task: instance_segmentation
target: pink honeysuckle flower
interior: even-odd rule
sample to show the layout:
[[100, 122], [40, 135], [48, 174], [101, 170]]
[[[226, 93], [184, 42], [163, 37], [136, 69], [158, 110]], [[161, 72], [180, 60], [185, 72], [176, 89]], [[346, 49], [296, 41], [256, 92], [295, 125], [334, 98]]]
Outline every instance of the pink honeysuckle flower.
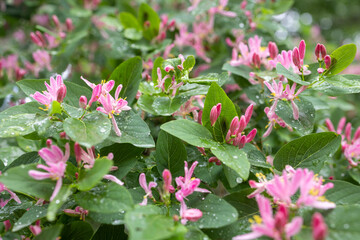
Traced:
[[172, 193], [176, 192], [175, 191], [175, 188], [171, 185], [172, 183], [172, 177], [171, 172], [167, 169], [165, 169], [162, 174], [163, 179], [164, 183], [163, 188], [165, 194]]
[[[14, 199], [17, 203], [21, 203], [21, 201], [17, 195], [6, 187], [3, 183], [0, 182], [0, 193], [4, 191], [6, 191], [10, 194], [11, 198], [7, 200], [3, 201], [1, 198], [2, 201], [1, 208], [5, 206], [8, 202], [9, 200]], [[2, 174], [0, 170], [0, 175]]]
[[125, 100], [119, 97], [120, 92], [122, 88], [122, 87], [121, 83], [117, 88], [115, 94], [115, 100], [110, 94], [106, 94], [106, 96], [102, 95], [100, 97], [98, 101], [102, 104], [102, 107], [98, 107], [96, 110], [101, 112], [107, 115], [111, 118], [113, 126], [113, 128], [115, 132], [118, 136], [121, 136], [121, 132], [114, 117], [114, 115], [118, 115], [123, 111], [127, 111], [131, 109], [127, 104], [129, 103]]
[[168, 75], [166, 75], [163, 79], [162, 77], [161, 70], [158, 66], [157, 71], [158, 80], [157, 78], [158, 85], [154, 86], [157, 87], [161, 89], [162, 89], [163, 92], [165, 92], [165, 80], [171, 77]]
[[181, 116], [185, 119], [187, 118], [185, 117], [191, 113], [192, 113], [195, 121], [199, 120], [198, 119], [198, 114], [197, 110], [200, 110], [200, 108], [196, 106], [193, 105], [193, 101], [196, 100], [196, 96], [192, 96], [189, 100], [182, 105], [181, 105], [179, 110], [174, 113], [173, 116]]
[[295, 204], [299, 207], [302, 206], [308, 206], [320, 209], [330, 209], [336, 207], [335, 203], [330, 202], [323, 196], [328, 189], [333, 188], [333, 183], [327, 183], [323, 186], [323, 178], [316, 176], [313, 172], [306, 169], [297, 169], [295, 174], [299, 173], [300, 177], [300, 196]]
[[182, 201], [180, 207], [180, 211], [181, 223], [184, 225], [189, 221], [195, 222], [199, 220], [202, 216], [203, 215], [201, 210], [197, 209], [188, 209], [184, 201]]
[[[266, 190], [266, 186], [269, 184], [273, 183], [275, 181], [274, 179], [268, 180], [267, 181], [266, 176], [261, 173], [256, 173], [256, 177], [258, 178], [259, 182], [257, 182], [253, 180], [249, 180], [249, 184], [251, 188], [256, 188], [256, 190], [252, 193], [247, 196], [248, 198], [252, 198]], [[285, 168], [286, 173], [286, 177], [289, 178], [295, 173], [295, 171], [292, 167], [287, 165]], [[284, 176], [280, 176], [281, 178]]]
[[43, 91], [43, 94], [39, 92], [35, 92], [34, 94], [30, 96], [40, 103], [46, 106], [47, 107], [49, 107], [53, 101], [57, 101], [61, 103], [65, 97], [66, 93], [66, 87], [61, 76], [62, 75], [57, 75], [55, 80], [52, 76], [50, 79], [50, 86], [46, 81], [45, 84], [47, 91]]
[[33, 51], [32, 55], [35, 62], [40, 69], [45, 69], [45, 68], [49, 71], [53, 70], [52, 69], [51, 65], [51, 57], [49, 53], [47, 51], [43, 50], [38, 50], [34, 52]]
[[271, 102], [272, 101], [274, 101], [271, 107], [270, 108], [270, 115], [271, 115], [276, 112], [275, 111], [279, 100], [284, 98], [285, 96], [282, 80], [277, 83], [276, 82], [274, 79], [271, 85], [268, 81], [264, 81], [264, 83], [270, 91], [272, 96]]
[[64, 177], [66, 166], [66, 161], [68, 160], [70, 153], [70, 148], [69, 143], [66, 143], [65, 148], [65, 155], [59, 147], [55, 145], [51, 145], [46, 148], [42, 148], [39, 152], [40, 157], [45, 160], [47, 166], [42, 164], [38, 164], [37, 167], [46, 171], [46, 172], [34, 170], [30, 170], [29, 173], [30, 176], [37, 180], [41, 180], [49, 178], [53, 180], [57, 180], [55, 188], [51, 197], [50, 198], [50, 202], [54, 199], [60, 190], [62, 183], [62, 178]]
[[256, 239], [262, 236], [266, 236], [272, 238], [276, 240], [289, 239], [300, 231], [302, 226], [303, 220], [301, 217], [294, 217], [289, 223], [289, 216], [287, 208], [283, 205], [280, 205], [277, 212], [274, 218], [271, 205], [269, 200], [261, 195], [257, 195], [256, 198], [258, 205], [261, 217], [257, 216], [254, 217], [255, 223], [251, 227], [253, 232], [233, 237], [233, 240], [241, 240]]
[[216, 104], [218, 105], [213, 106], [210, 112], [210, 118], [211, 126], [214, 126], [217, 120], [221, 113], [221, 103]]
[[295, 94], [296, 87], [296, 83], [293, 83], [291, 89], [289, 83], [288, 86], [287, 84], [284, 92], [284, 96], [287, 100], [291, 101], [293, 112], [293, 116], [295, 120], [298, 120], [299, 116], [299, 110], [294, 100], [297, 99], [298, 99], [298, 95], [304, 91], [307, 87], [308, 86], [302, 86], [298, 89], [296, 93]]
[[40, 222], [41, 224], [40, 220], [37, 220], [35, 224], [36, 225], [30, 225], [29, 228], [31, 232], [34, 236], [36, 236], [40, 234], [42, 230], [40, 226]]
[[[102, 82], [101, 80], [101, 94], [105, 96], [106, 95], [112, 90], [115, 84], [115, 82], [114, 80], [110, 80], [106, 82], [104, 79]], [[91, 88], [94, 90], [98, 85], [92, 83], [86, 79], [81, 76], [80, 78]], [[94, 95], [94, 92], [93, 93]]]
[[201, 188], [197, 187], [200, 185], [200, 179], [196, 178], [192, 178], [192, 177], [194, 170], [198, 163], [197, 161], [194, 162], [190, 168], [189, 170], [188, 168], [188, 164], [185, 160], [185, 168], [184, 166], [185, 175], [184, 177], [180, 176], [175, 179], [177, 186], [181, 189], [177, 191], [175, 195], [177, 200], [180, 202], [184, 201], [185, 198], [190, 195], [195, 191], [198, 192], [209, 193], [210, 191], [206, 189]]
[[85, 221], [85, 217], [88, 215], [89, 211], [82, 208], [83, 207], [77, 206], [74, 210], [72, 209], [67, 209], [63, 210], [65, 213], [71, 216], [80, 216], [80, 220], [81, 220]]
[[149, 184], [147, 184], [146, 177], [147, 176], [143, 173], [141, 173], [139, 177], [139, 183], [140, 185], [144, 190], [146, 194], [143, 200], [139, 205], [143, 205], [141, 206], [147, 205], [147, 199], [148, 197], [153, 198], [153, 197], [152, 193], [151, 188], [155, 188], [157, 185], [157, 183], [155, 182], [149, 182]]
[[280, 125], [280, 126], [284, 128], [287, 127], [289, 131], [293, 131], [294, 130], [279, 117], [278, 116], [275, 112], [271, 113], [269, 107], [266, 107], [264, 110], [269, 120], [269, 122], [267, 126], [266, 125], [267, 130], [266, 131], [263, 135], [262, 137], [265, 138], [270, 135], [271, 132], [273, 128], [275, 128], [276, 123]]
[[[89, 148], [87, 148], [87, 152], [83, 150], [78, 143], [74, 143], [74, 149], [76, 160], [79, 165], [82, 164], [84, 168], [89, 169], [93, 168], [94, 165], [96, 160], [95, 153], [95, 147]], [[114, 182], [120, 185], [123, 185], [124, 183], [113, 175], [108, 174], [103, 176], [103, 179], [106, 179]], [[106, 157], [111, 160], [113, 159], [113, 153], [108, 153], [110, 154]], [[113, 170], [117, 170], [117, 167], [113, 168], [115, 169], [110, 169], [111, 171]]]
[[313, 227], [312, 235], [314, 240], [325, 240], [327, 235], [328, 229], [326, 224], [321, 214], [317, 212], [313, 214], [312, 219], [312, 229]]
[[[344, 153], [345, 158], [347, 159], [350, 165], [350, 166], [355, 167], [359, 164], [358, 160], [360, 159], [360, 127], [358, 127], [352, 139], [351, 136], [351, 131], [352, 127], [351, 123], [350, 123], [346, 124], [346, 118], [344, 117], [342, 118], [341, 118], [339, 122], [336, 131], [330, 119], [326, 119], [325, 121], [327, 128], [331, 131], [341, 135], [342, 139], [341, 146], [342, 144], [342, 150]], [[345, 127], [345, 131], [343, 134], [344, 126]]]
[[224, 10], [228, 3], [228, 0], [220, 0], [219, 2], [219, 6], [215, 7], [209, 9], [209, 13], [212, 14], [220, 14], [224, 16], [231, 17], [229, 18], [234, 18], [238, 15], [234, 12]]

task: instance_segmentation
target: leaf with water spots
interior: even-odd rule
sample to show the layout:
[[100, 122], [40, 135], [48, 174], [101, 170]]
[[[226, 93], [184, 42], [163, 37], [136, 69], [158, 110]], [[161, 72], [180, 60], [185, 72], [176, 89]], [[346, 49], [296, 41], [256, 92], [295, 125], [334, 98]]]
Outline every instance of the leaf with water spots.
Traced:
[[74, 118], [69, 118], [65, 119], [63, 126], [66, 133], [72, 140], [88, 148], [92, 147], [106, 139], [109, 136], [111, 128], [111, 123], [107, 116], [98, 112], [94, 112], [84, 116], [81, 120]]

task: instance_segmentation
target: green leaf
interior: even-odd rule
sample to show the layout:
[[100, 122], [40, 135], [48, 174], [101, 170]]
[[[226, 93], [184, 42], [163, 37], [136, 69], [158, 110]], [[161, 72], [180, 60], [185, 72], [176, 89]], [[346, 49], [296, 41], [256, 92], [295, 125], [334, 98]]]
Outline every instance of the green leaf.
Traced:
[[[235, 107], [233, 103], [227, 96], [223, 89], [215, 83], [213, 83], [210, 88], [206, 96], [204, 106], [202, 117], [202, 123], [208, 130], [214, 134], [215, 140], [219, 142], [223, 142], [228, 129], [232, 120], [237, 114]], [[213, 128], [211, 125], [210, 116], [211, 109], [219, 103], [222, 105], [221, 109], [221, 113]]]
[[195, 57], [191, 55], [187, 57], [183, 64], [183, 67], [185, 71], [191, 71], [195, 65]]
[[236, 67], [232, 66], [228, 63], [225, 63], [222, 68], [222, 70], [228, 71], [232, 73], [233, 74], [240, 76], [246, 79], [250, 78], [249, 77], [249, 73], [252, 72], [252, 69], [244, 65], [241, 65]]
[[131, 40], [138, 40], [142, 39], [143, 35], [142, 37], [142, 32], [139, 31], [133, 28], [129, 28], [125, 29], [124, 33], [124, 37]]
[[83, 115], [84, 111], [84, 109], [76, 107], [74, 107], [70, 105], [63, 103], [62, 106], [65, 111], [71, 116], [69, 117], [75, 118], [79, 118]]
[[230, 224], [236, 221], [238, 217], [238, 213], [237, 213], [236, 209], [223, 199], [217, 196], [212, 194], [208, 194], [205, 198], [200, 196], [202, 195], [197, 193], [188, 197], [189, 201], [186, 204], [191, 208], [195, 208], [201, 210], [203, 214], [202, 218], [195, 222], [188, 223], [188, 225], [197, 227], [201, 229], [204, 228], [219, 228]]
[[341, 141], [341, 136], [335, 133], [331, 132], [326, 132], [322, 133], [318, 133], [312, 134], [299, 138], [288, 143], [281, 148], [276, 154], [274, 158], [274, 166], [277, 170], [282, 171], [287, 164], [295, 168], [308, 168], [312, 170], [320, 171], [323, 163], [327, 158], [330, 155], [334, 154], [338, 149], [340, 145]]
[[223, 163], [227, 166], [229, 167], [239, 174], [242, 179], [245, 180], [248, 178], [250, 169], [250, 164], [244, 151], [232, 145], [227, 144], [224, 144], [220, 145], [211, 147], [211, 152]]
[[154, 87], [155, 86], [158, 84], [158, 80], [157, 69], [160, 68], [162, 75], [163, 76], [165, 76], [167, 73], [162, 69], [162, 65], [164, 61], [165, 60], [161, 57], [157, 57], [159, 58], [156, 58], [153, 64], [152, 73], [151, 75], [153, 83], [154, 83]]
[[291, 71], [290, 71], [284, 67], [281, 63], [277, 63], [276, 70], [279, 75], [282, 75], [288, 79], [291, 80], [296, 83], [303, 85], [308, 85], [311, 83], [303, 81], [299, 75]]
[[350, 75], [338, 75], [327, 77], [325, 77], [325, 81], [319, 81], [315, 83], [312, 85], [312, 89], [323, 92], [328, 95], [333, 96], [339, 96], [347, 94], [359, 93], [360, 91], [360, 77], [357, 75], [352, 75], [348, 74]]
[[92, 227], [88, 222], [80, 221], [75, 221], [65, 226], [65, 227], [61, 233], [61, 239], [64, 240], [87, 240], [91, 238], [94, 232]]
[[[140, 6], [138, 16], [138, 21], [143, 28], [143, 34], [146, 39], [151, 40], [158, 35], [160, 23], [160, 18], [159, 18], [157, 13], [148, 5], [144, 3], [143, 2]], [[150, 24], [146, 24], [147, 21]]]
[[7, 165], [10, 164], [18, 158], [24, 154], [24, 153], [21, 148], [14, 146], [10, 146], [6, 147], [1, 147], [0, 150], [0, 158], [3, 165]]
[[151, 205], [145, 206], [138, 206], [132, 211], [126, 213], [125, 218], [125, 223], [126, 227], [129, 231], [129, 240], [136, 240], [140, 239], [144, 240], [167, 239], [171, 239], [172, 236], [180, 237], [186, 233], [186, 229], [183, 225], [175, 223], [172, 218], [161, 214], [162, 214], [161, 208]]
[[196, 122], [188, 120], [180, 119], [182, 120], [177, 120], [168, 122], [159, 127], [166, 132], [190, 144], [195, 146], [200, 147], [210, 148], [216, 144], [212, 138], [211, 133], [203, 126]]
[[1, 118], [0, 125], [0, 138], [23, 136], [31, 133], [35, 131], [34, 124], [35, 123], [40, 120], [40, 116], [38, 118], [36, 114], [19, 114], [17, 115], [6, 115], [6, 117]]
[[10, 169], [2, 175], [0, 177], [0, 182], [4, 184], [8, 188], [14, 191], [39, 198], [42, 198], [46, 200], [49, 200], [55, 186], [55, 181], [49, 179], [41, 180], [36, 180], [28, 175], [29, 170], [39, 170], [36, 168], [37, 164], [30, 164], [28, 165], [21, 165]]
[[9, 116], [23, 114], [32, 114], [47, 115], [47, 113], [43, 110], [39, 109], [44, 106], [42, 105], [41, 105], [37, 102], [31, 102], [27, 103], [11, 107], [1, 112], [0, 113], [0, 119], [5, 118]]
[[42, 230], [40, 234], [34, 237], [34, 240], [45, 240], [45, 239], [49, 240], [53, 240], [57, 239], [60, 235], [62, 228], [63, 230], [63, 225], [61, 224], [56, 224], [58, 225], [53, 225], [45, 228], [43, 229]]
[[104, 175], [105, 175], [109, 172], [112, 165], [112, 161], [106, 158], [99, 158], [101, 159], [96, 159], [94, 165], [91, 169], [86, 169], [82, 172], [81, 173], [79, 177], [78, 188], [81, 191], [87, 191], [91, 189], [95, 186], [102, 180]]
[[47, 209], [48, 205], [39, 206], [35, 205], [36, 206], [33, 206], [18, 219], [14, 224], [12, 231], [16, 232], [17, 231], [26, 227], [30, 225], [37, 220], [42, 218], [46, 216], [47, 212]]
[[[85, 95], [88, 99], [90, 99], [92, 92], [90, 89], [86, 88], [74, 83], [68, 81], [64, 81], [67, 90], [66, 95], [65, 99], [64, 97], [64, 102], [72, 106], [77, 107], [79, 106], [79, 98], [81, 95]], [[25, 94], [29, 96], [37, 91], [42, 92], [42, 91], [46, 91], [46, 87], [44, 83], [46, 80], [49, 84], [49, 80], [42, 79], [40, 80], [22, 80], [18, 82], [17, 83], [17, 84], [22, 90]]]
[[177, 177], [183, 175], [184, 171], [184, 163], [187, 159], [187, 153], [183, 142], [179, 139], [163, 131], [160, 131], [156, 145], [156, 161], [157, 169], [161, 175], [164, 169], [169, 169], [173, 177]]
[[47, 217], [48, 221], [54, 221], [56, 218], [57, 212], [68, 199], [71, 194], [73, 193], [72, 188], [71, 186], [67, 185], [63, 185], [60, 190], [59, 192], [53, 200], [51, 201], [47, 210]]
[[290, 101], [279, 101], [276, 110], [276, 114], [281, 118], [290, 126], [296, 130], [297, 130], [299, 134], [304, 135], [311, 133], [313, 131], [315, 120], [315, 111], [314, 107], [311, 102], [308, 101], [303, 98], [299, 97], [301, 98], [298, 100], [294, 100], [299, 109], [299, 119], [295, 120], [293, 116], [293, 110]]
[[102, 224], [91, 239], [94, 240], [102, 240], [106, 239], [117, 240], [122, 240], [127, 239], [127, 235], [125, 232], [124, 225], [118, 226], [114, 226]]
[[130, 110], [131, 111], [126, 111], [115, 117], [115, 119], [122, 134], [121, 137], [117, 136], [114, 131], [111, 131], [110, 135], [108, 139], [113, 142], [120, 143], [129, 143], [137, 147], [146, 148], [151, 148], [155, 146], [154, 141], [150, 133], [150, 130], [147, 124], [143, 121], [141, 117]]
[[[141, 79], [142, 67], [142, 61], [140, 57], [135, 57], [125, 61], [118, 66], [111, 74], [109, 78], [115, 81], [115, 86], [122, 84], [123, 87], [120, 93], [120, 98], [126, 98], [129, 103], [133, 101], [137, 93]], [[115, 87], [111, 93], [114, 94], [115, 92]]]
[[333, 183], [334, 187], [326, 191], [325, 195], [327, 200], [333, 202], [338, 205], [349, 205], [360, 204], [360, 187], [356, 185], [352, 184], [348, 182], [336, 180], [337, 181], [327, 181]]
[[109, 136], [111, 128], [111, 123], [107, 116], [98, 112], [94, 112], [84, 116], [81, 120], [73, 118], [69, 118], [65, 119], [63, 127], [67, 135], [74, 141], [88, 148], [90, 148], [95, 145], [102, 142], [104, 140]]
[[170, 116], [180, 108], [180, 106], [188, 100], [188, 96], [182, 96], [178, 95], [173, 98], [167, 97], [163, 97], [151, 95], [146, 95], [144, 94], [139, 97], [137, 104], [143, 110], [156, 116], [160, 115], [161, 116]]
[[327, 215], [325, 221], [328, 227], [328, 235], [326, 239], [333, 240], [341, 239], [342, 240], [347, 240], [360, 239], [360, 223], [358, 220], [360, 213], [360, 206], [351, 205], [353, 206], [338, 206], [331, 212]]
[[114, 166], [118, 166], [118, 170], [110, 172], [112, 173], [110, 174], [116, 176], [119, 180], [126, 176], [129, 171], [135, 166], [137, 162], [137, 158], [141, 158], [141, 154], [144, 150], [143, 148], [139, 148], [127, 143], [123, 144], [119, 144], [117, 143], [110, 146], [105, 147], [101, 149], [100, 154], [101, 156], [105, 156], [109, 154], [109, 153], [113, 153], [114, 156], [113, 161]]
[[325, 74], [331, 76], [339, 73], [348, 67], [353, 61], [355, 57], [356, 53], [356, 45], [354, 44], [347, 44], [338, 48], [330, 54], [331, 60], [331, 64], [329, 68], [326, 72]]
[[95, 221], [99, 223], [115, 225], [119, 225], [124, 224], [124, 212], [110, 213], [95, 212], [91, 211], [88, 216], [90, 218]]
[[141, 31], [142, 29], [138, 21], [134, 15], [130, 13], [126, 12], [122, 12], [119, 14], [119, 18], [121, 23], [125, 29], [132, 28], [137, 29], [135, 30]]
[[98, 186], [87, 192], [81, 192], [75, 195], [75, 199], [78, 203], [82, 207], [87, 210], [99, 213], [117, 213], [127, 211], [131, 209], [133, 205], [133, 201], [131, 196], [127, 189], [115, 183], [111, 182], [110, 183]]
[[215, 73], [208, 73], [210, 74], [200, 76], [195, 78], [191, 78], [185, 81], [187, 83], [207, 84], [211, 84], [214, 82], [221, 86], [222, 85], [228, 80], [228, 74], [226, 73], [219, 74]]
[[224, 199], [234, 207], [235, 207], [238, 212], [239, 216], [239, 218], [248, 218], [253, 215], [258, 213], [259, 211], [257, 203], [255, 199], [253, 198], [248, 198], [247, 195], [251, 194], [253, 190], [251, 189], [246, 189], [239, 192], [236, 192], [231, 194], [224, 197]]

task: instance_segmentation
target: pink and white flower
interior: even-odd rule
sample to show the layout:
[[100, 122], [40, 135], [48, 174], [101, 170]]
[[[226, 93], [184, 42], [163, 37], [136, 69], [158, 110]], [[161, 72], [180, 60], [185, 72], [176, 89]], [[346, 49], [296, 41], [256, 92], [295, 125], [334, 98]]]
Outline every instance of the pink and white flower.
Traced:
[[30, 96], [40, 103], [46, 106], [47, 107], [49, 107], [53, 101], [57, 101], [61, 103], [65, 97], [66, 95], [66, 87], [61, 76], [62, 75], [57, 75], [55, 80], [52, 76], [50, 79], [50, 86], [46, 81], [45, 84], [47, 91], [43, 91], [43, 93], [37, 92]]
[[153, 197], [152, 193], [151, 188], [155, 188], [157, 185], [157, 183], [152, 181], [147, 184], [146, 177], [147, 176], [143, 173], [141, 173], [139, 177], [139, 183], [140, 185], [144, 190], [146, 194], [144, 197], [143, 201], [139, 204], [143, 206], [146, 205], [147, 205], [148, 197], [153, 198]]

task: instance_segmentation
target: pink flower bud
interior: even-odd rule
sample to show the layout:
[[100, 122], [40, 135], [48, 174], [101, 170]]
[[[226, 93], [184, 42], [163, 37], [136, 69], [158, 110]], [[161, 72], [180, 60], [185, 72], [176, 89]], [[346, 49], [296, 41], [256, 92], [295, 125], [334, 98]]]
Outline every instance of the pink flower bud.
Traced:
[[67, 90], [65, 85], [63, 85], [58, 89], [57, 94], [57, 101], [60, 103], [63, 101], [66, 95]]
[[52, 140], [51, 139], [47, 139], [46, 144], [48, 148], [50, 148], [52, 144]]
[[245, 115], [246, 124], [248, 124], [251, 118], [253, 111], [253, 104], [251, 104], [251, 106], [250, 104], [246, 110]]
[[318, 68], [317, 71], [320, 75], [321, 74], [326, 70], [322, 68]]
[[210, 114], [210, 118], [211, 126], [215, 126], [214, 125], [221, 113], [221, 103], [218, 103], [218, 104], [212, 107]]
[[329, 131], [335, 132], [335, 129], [330, 119], [328, 117], [325, 121], [325, 123]]
[[[109, 160], [113, 160], [114, 156], [114, 154], [113, 153], [109, 153], [107, 156], [107, 157]], [[117, 170], [119, 168], [115, 166], [114, 165], [111, 169], [111, 171]]]
[[328, 70], [331, 64], [331, 57], [328, 55], [327, 54], [324, 58], [324, 62], [326, 66], [326, 67]]
[[242, 8], [240, 9], [245, 9], [247, 5], [247, 0], [243, 0], [240, 6]]
[[167, 72], [173, 71], [174, 69], [174, 67], [169, 65], [167, 66], [163, 69]]
[[321, 54], [321, 58], [324, 58], [327, 54], [325, 46], [322, 44], [321, 45], [320, 52]]
[[245, 116], [241, 116], [239, 123], [239, 128], [236, 134], [241, 133], [245, 128], [247, 124], [246, 125], [246, 120]]
[[238, 116], [234, 117], [230, 125], [230, 127], [229, 131], [231, 134], [235, 134], [237, 130], [240, 126], [239, 118], [237, 117]]
[[216, 157], [212, 156], [214, 157], [210, 157], [208, 161], [210, 164], [212, 162], [216, 164], [217, 165], [221, 165], [221, 161]]
[[66, 132], [61, 132], [60, 134], [60, 138], [63, 139], [65, 139], [67, 137]]
[[339, 122], [338, 124], [337, 131], [335, 131], [339, 134], [341, 134], [345, 126], [346, 122], [346, 117], [342, 117]]
[[300, 56], [299, 50], [296, 46], [293, 50], [292, 54], [292, 58], [294, 65], [298, 67], [300, 69], [301, 69]]
[[190, 221], [194, 222], [199, 220], [202, 216], [203, 215], [201, 211], [202, 210], [196, 209], [188, 209], [183, 213], [182, 218], [183, 218]]
[[200, 110], [198, 113], [198, 121], [197, 122], [202, 125], [202, 118], [203, 110]]
[[271, 42], [269, 42], [268, 45], [268, 49], [270, 54], [270, 58], [275, 59], [277, 57], [278, 53], [278, 48], [276, 44], [277, 43]]
[[313, 230], [312, 235], [314, 240], [325, 240], [325, 239], [327, 235], [327, 226], [321, 214], [317, 212], [312, 216], [312, 226]]
[[35, 33], [31, 32], [30, 35], [31, 40], [37, 45], [40, 47], [44, 47], [42, 42], [39, 38]]
[[346, 127], [345, 128], [345, 135], [348, 141], [350, 142], [351, 140], [351, 130], [352, 126], [351, 123], [347, 123]]
[[21, 80], [24, 76], [26, 74], [26, 70], [21, 68], [17, 68], [15, 71], [16, 76], [16, 80]]
[[299, 55], [301, 60], [304, 60], [305, 53], [306, 49], [306, 45], [304, 40], [302, 40], [299, 45]]
[[72, 31], [74, 28], [72, 20], [69, 18], [67, 18], [66, 21], [66, 27], [68, 31]]
[[360, 127], [358, 127], [354, 135], [353, 139], [354, 141], [358, 139], [360, 136]]
[[320, 57], [320, 54], [321, 44], [318, 43], [315, 48], [315, 54], [317, 58], [318, 61]]
[[240, 149], [244, 147], [247, 141], [246, 142], [247, 138], [244, 134], [244, 136], [241, 136], [238, 146], [239, 148]]
[[3, 223], [5, 227], [5, 231], [7, 231], [11, 228], [11, 224], [10, 220], [7, 220], [3, 222]]
[[53, 14], [52, 19], [54, 23], [57, 28], [60, 28], [60, 23], [58, 18], [55, 14], [54, 16]]
[[257, 129], [255, 128], [251, 131], [250, 132], [246, 137], [246, 142], [248, 143], [252, 141], [256, 135], [257, 131]]
[[173, 186], [171, 185], [172, 181], [172, 177], [171, 172], [167, 169], [165, 169], [162, 174], [164, 182], [164, 187], [163, 185], [164, 191], [164, 192], [169, 193], [173, 193], [175, 190]]
[[201, 147], [197, 147], [197, 148], [200, 152], [202, 155], [206, 156], [205, 148]]
[[82, 159], [82, 149], [80, 145], [76, 142], [75, 141], [74, 147], [74, 151], [76, 159], [76, 161], [80, 166]]
[[79, 99], [79, 104], [80, 108], [85, 109], [87, 105], [87, 100], [86, 96], [81, 96]]
[[259, 55], [256, 53], [254, 53], [252, 57], [252, 63], [256, 68], [260, 68], [261, 64], [261, 60]]

